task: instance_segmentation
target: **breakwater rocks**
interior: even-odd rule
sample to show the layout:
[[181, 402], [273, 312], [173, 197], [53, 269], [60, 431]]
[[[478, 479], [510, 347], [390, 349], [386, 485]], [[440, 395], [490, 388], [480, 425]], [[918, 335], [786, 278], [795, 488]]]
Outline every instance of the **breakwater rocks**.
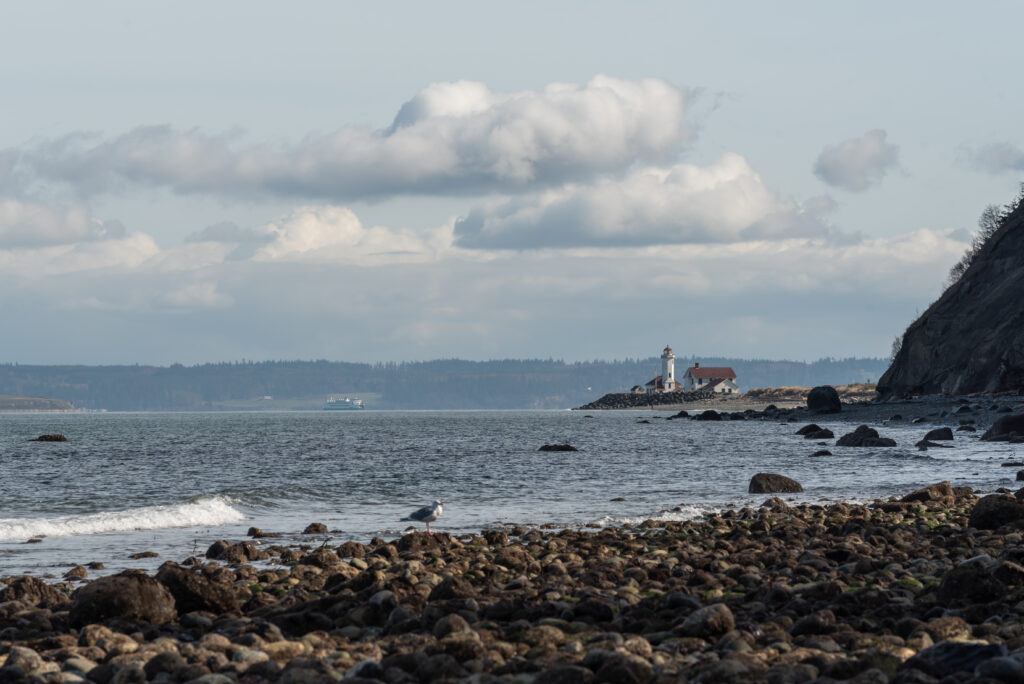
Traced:
[[513, 528], [463, 536], [410, 534], [394, 541], [350, 542], [336, 549], [265, 547], [258, 550], [284, 566], [256, 566], [248, 546], [227, 562], [193, 558], [164, 565], [155, 577], [130, 571], [79, 586], [46, 584], [37, 578], [9, 578], [0, 596], [0, 681], [71, 682], [331, 682], [346, 678], [354, 682], [692, 682], [850, 680], [859, 682], [1020, 681], [1024, 676], [1024, 559], [1021, 511], [1009, 511], [1010, 496], [997, 494], [978, 501], [971, 490], [940, 483], [906, 496], [870, 505], [791, 506], [776, 497], [760, 508], [730, 510], [702, 521], [644, 523], [634, 528], [551, 532]]
[[689, 392], [683, 391], [665, 392], [649, 394], [643, 393], [609, 393], [595, 401], [580, 407], [575, 410], [598, 410], [644, 408], [655, 408], [659, 406], [669, 406], [692, 402], [707, 401], [715, 398], [714, 390], [698, 390]]

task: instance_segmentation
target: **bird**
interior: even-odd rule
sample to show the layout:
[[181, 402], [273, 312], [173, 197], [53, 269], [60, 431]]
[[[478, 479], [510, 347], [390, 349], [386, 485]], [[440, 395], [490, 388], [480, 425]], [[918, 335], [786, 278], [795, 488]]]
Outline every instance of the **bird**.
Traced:
[[443, 510], [442, 505], [444, 504], [439, 500], [435, 500], [431, 505], [422, 507], [410, 514], [406, 517], [401, 519], [401, 521], [418, 521], [426, 523], [426, 529], [429, 534], [434, 534], [430, 529], [430, 522], [436, 521], [442, 514]]

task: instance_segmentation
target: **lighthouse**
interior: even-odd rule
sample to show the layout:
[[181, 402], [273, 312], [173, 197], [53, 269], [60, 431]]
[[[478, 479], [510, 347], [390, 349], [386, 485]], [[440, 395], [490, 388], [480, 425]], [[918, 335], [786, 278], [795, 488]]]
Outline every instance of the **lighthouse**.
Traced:
[[663, 391], [673, 391], [676, 387], [676, 382], [674, 376], [674, 363], [675, 357], [670, 346], [666, 346], [661, 356], [662, 366], [661, 378]]

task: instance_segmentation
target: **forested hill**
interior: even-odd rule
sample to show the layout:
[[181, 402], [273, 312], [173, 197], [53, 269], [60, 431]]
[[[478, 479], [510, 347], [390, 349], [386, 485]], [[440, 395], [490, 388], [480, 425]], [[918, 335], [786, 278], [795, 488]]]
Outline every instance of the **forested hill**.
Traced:
[[[653, 358], [569, 363], [552, 360], [498, 360], [479, 362], [447, 360], [420, 362], [368, 364], [318, 361], [245, 362], [162, 367], [150, 366], [52, 366], [0, 365], [0, 394], [51, 397], [72, 401], [78, 408], [129, 411], [152, 410], [317, 409], [329, 395], [363, 397], [368, 408], [395, 409], [463, 409], [564, 408], [581, 405], [610, 392], [623, 392], [660, 374], [660, 360]], [[876, 380], [888, 365], [884, 359], [823, 359], [813, 363], [700, 357], [676, 360], [677, 376], [695, 360], [707, 366], [733, 366], [742, 389], [791, 385], [842, 384]]]

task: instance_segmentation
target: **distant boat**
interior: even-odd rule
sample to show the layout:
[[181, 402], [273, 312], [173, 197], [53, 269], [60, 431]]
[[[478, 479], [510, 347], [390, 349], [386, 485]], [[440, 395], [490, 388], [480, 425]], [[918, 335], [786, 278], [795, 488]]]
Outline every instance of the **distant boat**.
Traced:
[[351, 399], [347, 397], [343, 399], [335, 399], [334, 397], [330, 397], [323, 405], [323, 410], [335, 411], [340, 410], [360, 410], [364, 409], [363, 403], [359, 398]]

